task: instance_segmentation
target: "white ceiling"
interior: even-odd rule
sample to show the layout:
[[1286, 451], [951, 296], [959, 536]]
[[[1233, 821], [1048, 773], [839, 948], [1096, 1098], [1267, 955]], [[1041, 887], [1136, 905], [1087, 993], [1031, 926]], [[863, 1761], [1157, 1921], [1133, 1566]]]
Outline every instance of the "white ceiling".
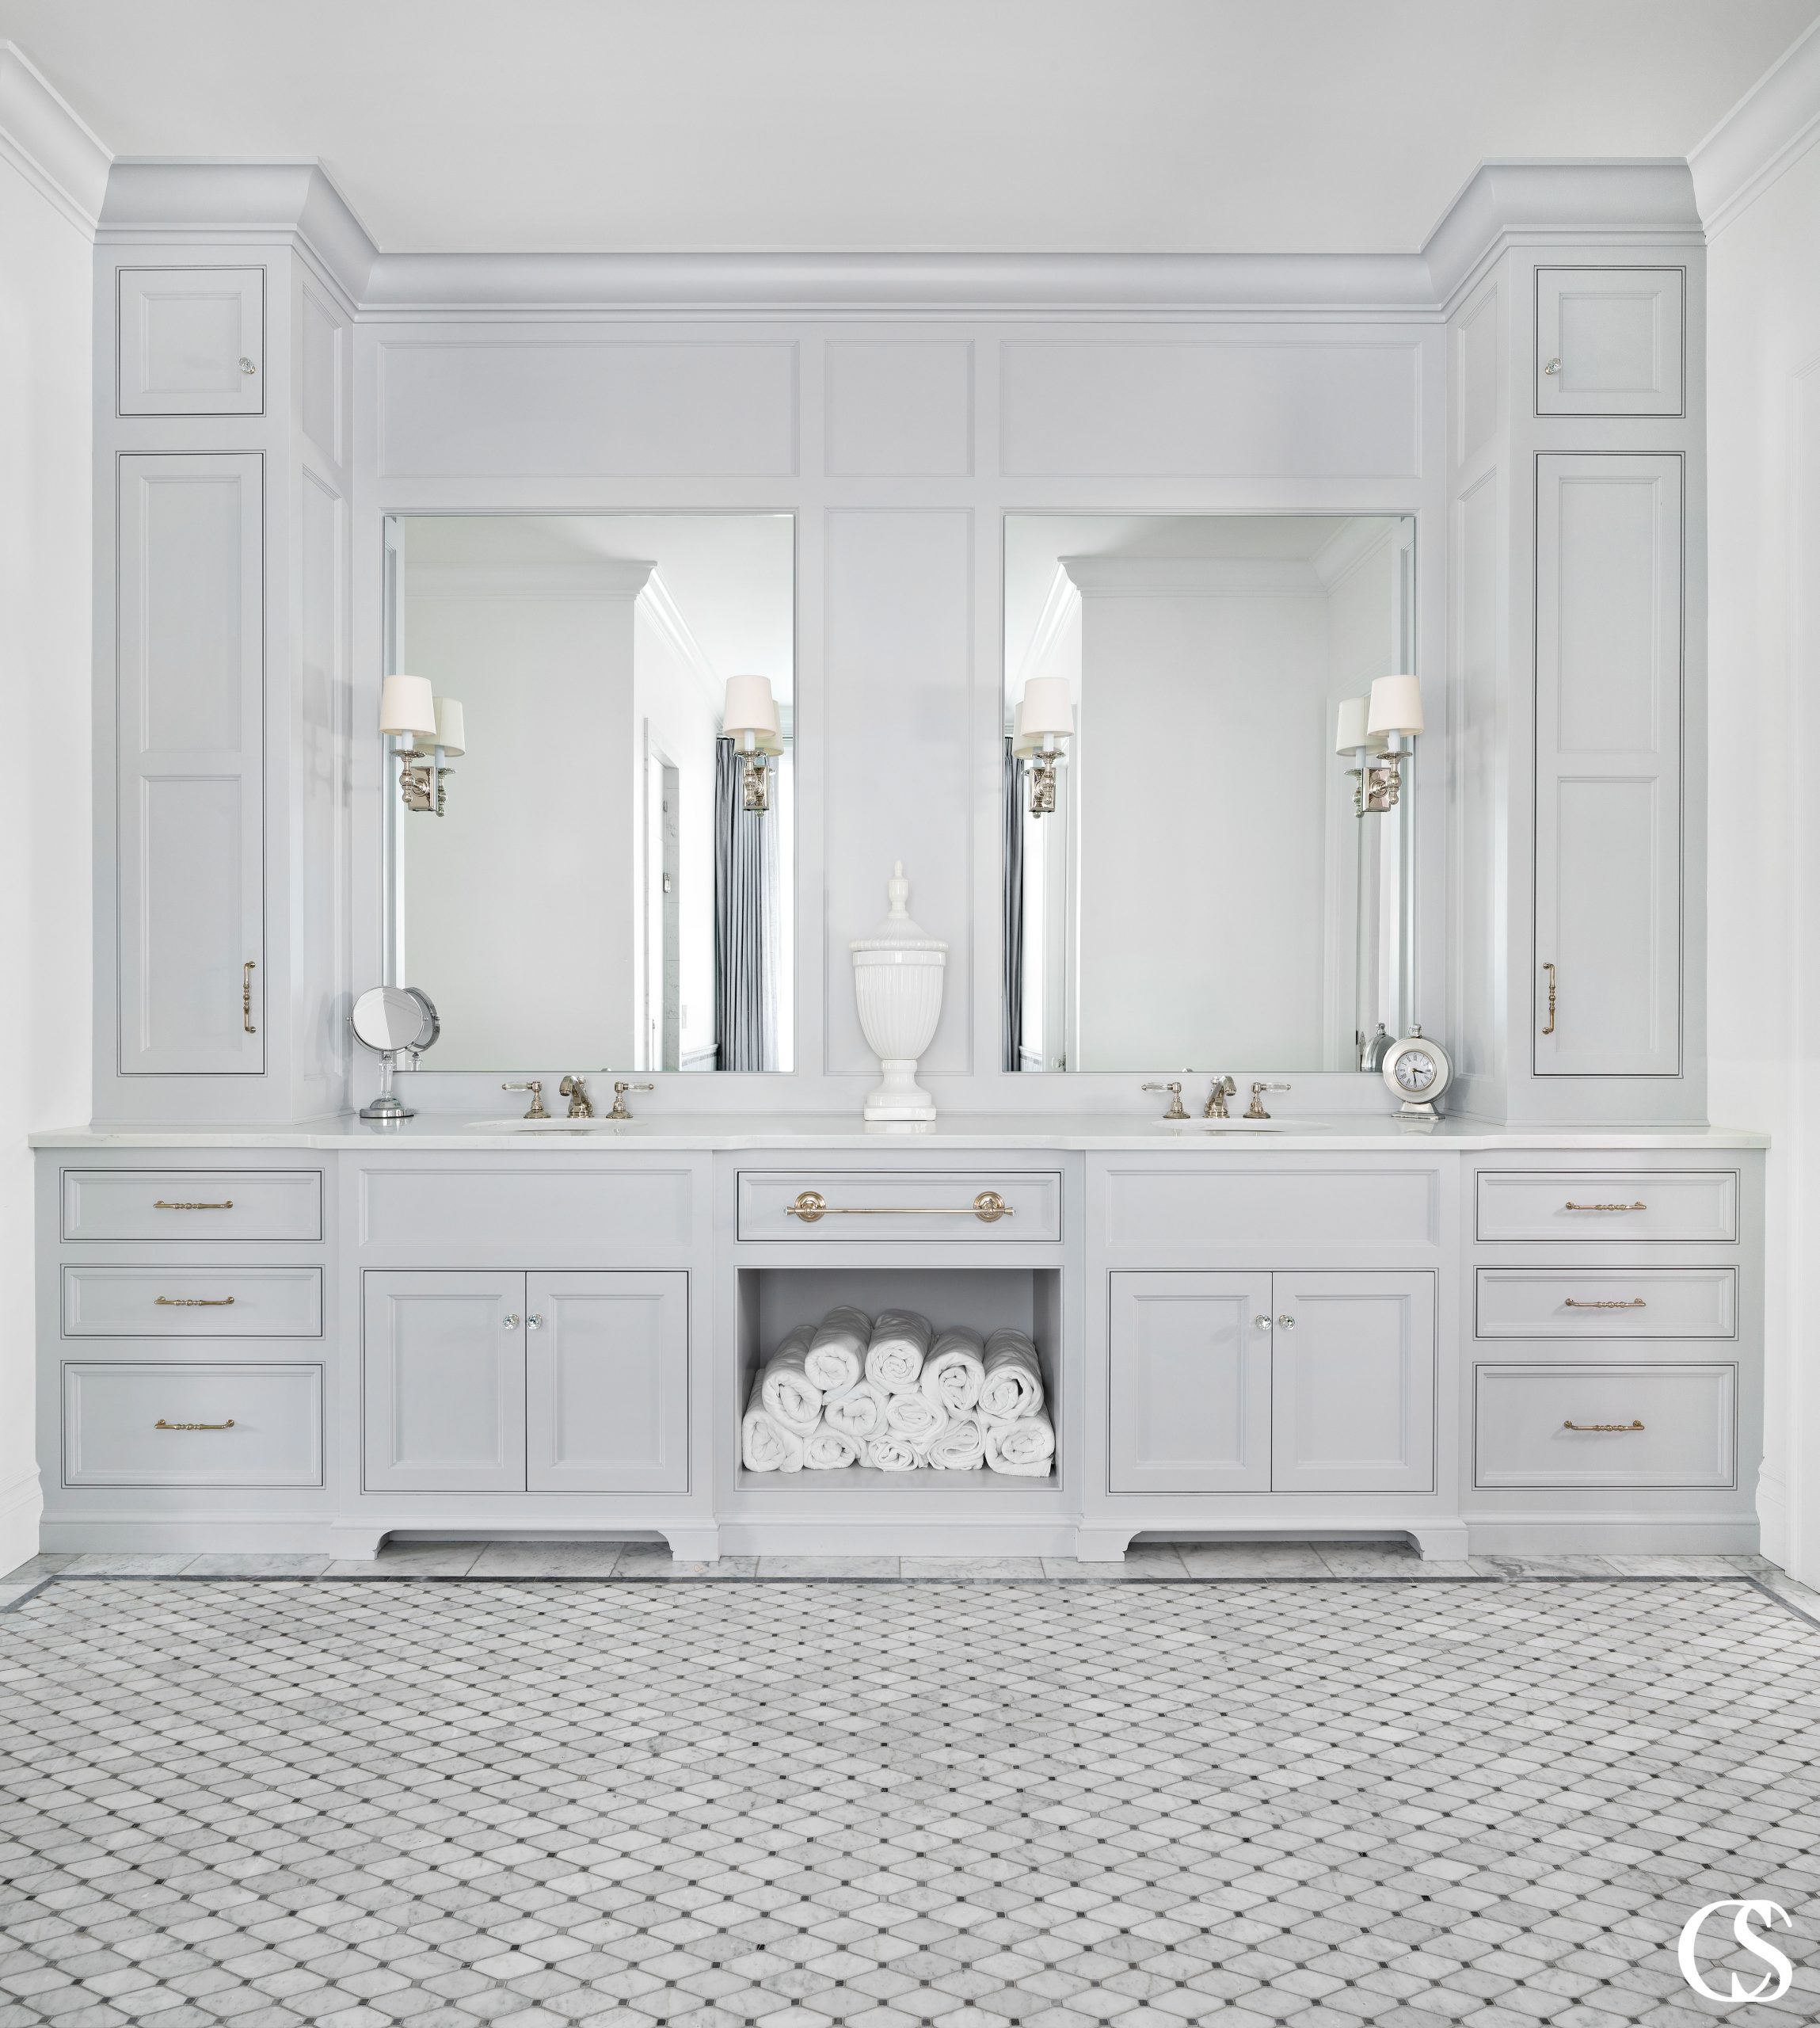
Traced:
[[1480, 159], [1494, 156], [1684, 155], [1818, 15], [1820, 0], [0, 0], [0, 35], [15, 40], [117, 154], [320, 158], [383, 250], [649, 250], [1414, 251]]

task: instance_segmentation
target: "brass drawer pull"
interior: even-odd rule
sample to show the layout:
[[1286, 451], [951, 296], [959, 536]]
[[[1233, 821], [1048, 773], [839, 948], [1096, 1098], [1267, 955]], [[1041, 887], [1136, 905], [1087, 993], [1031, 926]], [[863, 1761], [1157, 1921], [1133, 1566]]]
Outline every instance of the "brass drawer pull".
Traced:
[[154, 1299], [155, 1305], [161, 1306], [190, 1307], [231, 1306], [237, 1300], [233, 1295], [225, 1298], [176, 1298], [161, 1294]]
[[826, 1216], [960, 1216], [972, 1215], [987, 1224], [1013, 1215], [1013, 1207], [995, 1190], [980, 1192], [970, 1205], [963, 1207], [858, 1207], [831, 1206], [820, 1192], [805, 1190], [785, 1207], [785, 1214], [796, 1218], [807, 1226]]
[[234, 1209], [233, 1199], [215, 1202], [154, 1200], [154, 1208], [161, 1210], [185, 1211], [199, 1211]]
[[236, 1426], [233, 1418], [218, 1424], [196, 1422], [183, 1422], [175, 1423], [160, 1418], [154, 1426], [159, 1430], [183, 1431], [225, 1430]]
[[1540, 1032], [1545, 1036], [1555, 1034], [1556, 1025], [1557, 982], [1556, 966], [1552, 962], [1545, 962], [1542, 968], [1548, 975], [1548, 1020]]
[[1563, 1424], [1563, 1429], [1583, 1433], [1629, 1433], [1643, 1431], [1645, 1426], [1640, 1420], [1634, 1420], [1628, 1424], [1612, 1423], [1589, 1425], [1580, 1424], [1567, 1419]]
[[1645, 1201], [1639, 1200], [1631, 1203], [1599, 1203], [1584, 1204], [1567, 1200], [1564, 1207], [1568, 1212], [1621, 1213], [1647, 1210], [1648, 1207]]
[[1564, 1306], [1584, 1309], [1609, 1310], [1640, 1309], [1647, 1307], [1646, 1299], [1640, 1298], [1628, 1299], [1602, 1299], [1587, 1301], [1568, 1298], [1564, 1299]]
[[251, 1019], [252, 974], [257, 967], [257, 961], [249, 960], [243, 964], [242, 1020], [244, 1032], [249, 1035], [257, 1034], [257, 1031]]

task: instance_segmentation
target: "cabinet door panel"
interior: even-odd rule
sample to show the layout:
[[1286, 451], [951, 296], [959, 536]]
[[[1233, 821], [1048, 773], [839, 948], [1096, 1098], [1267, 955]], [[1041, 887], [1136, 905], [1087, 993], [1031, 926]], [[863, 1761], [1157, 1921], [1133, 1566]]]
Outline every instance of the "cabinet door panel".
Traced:
[[257, 415], [263, 413], [263, 269], [122, 269], [119, 275], [119, 406], [122, 415], [168, 414]]
[[1272, 1488], [1277, 1492], [1416, 1492], [1433, 1488], [1436, 1346], [1434, 1281], [1424, 1274], [1280, 1273], [1273, 1278], [1277, 1317], [1272, 1384], [1274, 1443]]
[[1183, 1492], [1266, 1490], [1270, 1485], [1271, 1283], [1268, 1275], [1134, 1273], [1111, 1275], [1108, 1481], [1111, 1491]]
[[1536, 724], [1536, 730], [1534, 1072], [1539, 1076], [1677, 1076], [1680, 1069], [1681, 867], [1681, 460], [1673, 455], [1544, 456], [1539, 459]]
[[438, 1271], [367, 1274], [364, 1286], [364, 1482], [368, 1489], [517, 1491], [525, 1487], [525, 1336], [523, 1318], [525, 1282], [523, 1275]]
[[119, 581], [117, 846], [119, 928], [119, 1065], [123, 1073], [257, 1074], [263, 1070], [263, 628], [261, 459], [255, 454], [124, 456], [120, 461]]
[[1537, 345], [1536, 409], [1538, 415], [1680, 415], [1684, 408], [1683, 322], [1684, 273], [1679, 268], [1542, 269], [1536, 274]]
[[687, 1276], [680, 1272], [593, 1271], [569, 1274], [533, 1274], [527, 1278], [528, 1485], [532, 1491], [685, 1492], [688, 1485], [687, 1429], [688, 1383]]

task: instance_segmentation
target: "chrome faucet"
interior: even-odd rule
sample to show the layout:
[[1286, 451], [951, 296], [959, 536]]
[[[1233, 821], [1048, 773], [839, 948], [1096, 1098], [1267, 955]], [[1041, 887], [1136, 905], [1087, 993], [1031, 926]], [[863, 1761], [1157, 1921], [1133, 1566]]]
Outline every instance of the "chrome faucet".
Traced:
[[611, 1120], [627, 1121], [634, 1117], [626, 1105], [625, 1095], [630, 1091], [651, 1092], [657, 1088], [651, 1083], [635, 1084], [616, 1081], [613, 1086], [615, 1095], [614, 1104], [607, 1117]]
[[1163, 1116], [1166, 1121], [1185, 1120], [1188, 1116], [1182, 1106], [1181, 1096], [1182, 1087], [1179, 1080], [1167, 1083], [1146, 1083], [1140, 1088], [1146, 1092], [1168, 1092], [1171, 1096], [1170, 1107]]
[[1266, 1092], [1283, 1091], [1292, 1088], [1290, 1084], [1254, 1081], [1251, 1087], [1251, 1103], [1243, 1116], [1246, 1119], [1264, 1120], [1271, 1117], [1262, 1104], [1262, 1094]]
[[1236, 1095], [1237, 1088], [1235, 1080], [1229, 1075], [1214, 1077], [1202, 1115], [1205, 1119], [1224, 1120], [1229, 1118], [1227, 1105], [1228, 1097]]
[[531, 1106], [524, 1117], [532, 1120], [543, 1120], [550, 1117], [544, 1107], [542, 1096], [543, 1086], [540, 1080], [533, 1079], [527, 1081], [502, 1084], [501, 1089], [508, 1092], [528, 1092], [532, 1095]]
[[569, 1100], [567, 1117], [571, 1119], [592, 1119], [594, 1110], [582, 1076], [565, 1074], [561, 1081], [558, 1093]]

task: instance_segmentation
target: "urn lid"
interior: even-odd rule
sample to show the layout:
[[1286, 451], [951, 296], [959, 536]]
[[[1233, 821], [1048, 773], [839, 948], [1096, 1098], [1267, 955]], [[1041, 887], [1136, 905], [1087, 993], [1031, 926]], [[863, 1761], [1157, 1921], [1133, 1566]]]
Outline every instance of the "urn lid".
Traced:
[[890, 906], [889, 916], [874, 936], [851, 941], [850, 949], [855, 952], [912, 951], [946, 954], [946, 941], [930, 937], [906, 911], [910, 885], [904, 875], [903, 862], [897, 861], [887, 890]]

